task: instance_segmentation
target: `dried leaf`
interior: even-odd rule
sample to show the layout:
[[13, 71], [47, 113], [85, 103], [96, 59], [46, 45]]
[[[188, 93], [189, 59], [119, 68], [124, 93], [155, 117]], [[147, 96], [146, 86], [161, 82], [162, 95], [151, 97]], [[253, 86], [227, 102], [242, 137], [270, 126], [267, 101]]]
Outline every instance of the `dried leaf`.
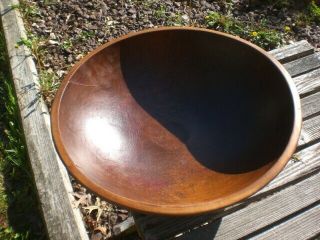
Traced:
[[122, 209], [116, 209], [116, 212], [126, 214], [128, 214], [128, 210]]
[[103, 211], [103, 209], [102, 208], [98, 208], [97, 218], [97, 222], [99, 222], [99, 220]]
[[128, 218], [128, 214], [125, 214], [121, 213], [119, 215], [118, 213], [118, 217], [122, 220], [120, 221], [123, 221]]
[[73, 192], [70, 194], [79, 199], [80, 197], [81, 199], [82, 194], [76, 193], [77, 192]]
[[100, 198], [98, 197], [96, 197], [96, 201], [95, 204], [96, 206], [100, 206], [101, 204]]
[[99, 226], [95, 228], [94, 231], [99, 231], [104, 235], [108, 234], [107, 233], [107, 228], [104, 226]]
[[78, 208], [80, 204], [84, 205], [88, 205], [87, 201], [87, 197], [86, 195], [82, 195], [79, 199], [73, 202], [73, 204], [74, 208]]
[[90, 229], [94, 229], [97, 225], [96, 221], [93, 220], [91, 216], [87, 216], [85, 219], [86, 227], [87, 225]]
[[86, 207], [82, 207], [84, 208], [82, 209], [89, 210], [89, 213], [90, 215], [93, 210], [97, 210], [100, 208], [97, 206], [90, 206]]

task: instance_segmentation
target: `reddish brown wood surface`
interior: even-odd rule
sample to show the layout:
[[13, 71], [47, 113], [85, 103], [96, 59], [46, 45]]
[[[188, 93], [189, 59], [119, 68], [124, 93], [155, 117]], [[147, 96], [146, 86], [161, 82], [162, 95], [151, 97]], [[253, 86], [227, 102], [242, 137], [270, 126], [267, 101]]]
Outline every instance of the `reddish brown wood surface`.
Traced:
[[225, 34], [193, 28], [164, 28], [155, 30], [149, 30], [128, 35], [104, 45], [89, 55], [74, 67], [64, 80], [55, 100], [52, 112], [52, 121], [53, 133], [57, 149], [71, 173], [90, 189], [110, 200], [130, 208], [145, 212], [174, 215], [192, 214], [210, 211], [227, 206], [253, 194], [277, 175], [288, 161], [296, 146], [301, 126], [301, 115], [299, 98], [291, 78], [281, 65], [262, 50], [247, 42]]

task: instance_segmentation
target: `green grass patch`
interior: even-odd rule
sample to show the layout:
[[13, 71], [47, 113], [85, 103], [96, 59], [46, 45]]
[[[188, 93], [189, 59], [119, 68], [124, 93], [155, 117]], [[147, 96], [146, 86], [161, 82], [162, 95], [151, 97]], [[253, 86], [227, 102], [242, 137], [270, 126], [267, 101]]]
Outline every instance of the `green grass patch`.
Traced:
[[51, 106], [53, 100], [56, 92], [58, 89], [60, 85], [60, 82], [58, 77], [53, 71], [41, 70], [39, 76], [39, 85], [40, 83], [39, 89], [41, 94], [47, 105], [47, 106]]
[[40, 16], [40, 10], [36, 4], [31, 2], [28, 2], [24, 0], [20, 0], [19, 3], [11, 6], [12, 9], [19, 9], [23, 16], [24, 17], [22, 18], [31, 19], [35, 17]]
[[319, 6], [313, 1], [312, 1], [309, 6], [308, 11], [309, 9], [309, 13], [311, 20], [312, 20], [317, 23], [320, 24], [320, 6]]
[[29, 240], [46, 239], [46, 236], [42, 219], [38, 206], [38, 201], [29, 164], [29, 162], [24, 140], [23, 131], [20, 122], [17, 100], [12, 82], [7, 59], [5, 43], [2, 31], [0, 30], [0, 240]]
[[[47, 105], [50, 106], [56, 92], [60, 84], [58, 76], [53, 72], [47, 71], [44, 67], [43, 59], [46, 52], [45, 48], [47, 40], [48, 39], [40, 38], [30, 33], [28, 33], [26, 38], [21, 39], [17, 42], [16, 47], [23, 45], [27, 47], [30, 51], [37, 65], [39, 72], [39, 92], [44, 99]], [[81, 33], [78, 40], [84, 41], [87, 39], [92, 37], [93, 33], [89, 31]], [[73, 46], [72, 45], [71, 39], [70, 42], [65, 42], [61, 47], [66, 49]]]
[[[179, 12], [174, 13], [167, 9], [166, 5], [160, 2], [159, 2], [157, 6], [155, 7], [154, 7], [153, 14], [155, 18], [159, 21], [160, 25], [171, 26], [183, 26], [188, 25], [189, 19], [184, 19], [182, 13], [177, 13]], [[151, 8], [153, 8], [152, 5], [156, 3], [157, 2], [149, 2], [151, 5], [150, 9]]]
[[235, 35], [250, 41], [263, 48], [267, 50], [275, 48], [281, 45], [282, 41], [282, 37], [280, 33], [274, 30], [271, 30], [264, 27], [265, 23], [256, 24], [248, 23], [244, 23], [237, 20], [231, 17], [226, 16], [221, 14], [217, 12], [209, 12], [205, 18], [205, 22], [208, 27], [221, 31]]
[[80, 41], [83, 41], [84, 42], [88, 40], [89, 39], [94, 37], [94, 32], [89, 30], [85, 30], [87, 31], [81, 31], [79, 35], [78, 35], [76, 39]]
[[43, 64], [42, 60], [45, 53], [44, 47], [45, 47], [47, 39], [40, 38], [30, 33], [27, 33], [27, 38], [22, 38], [17, 42], [16, 47], [23, 45], [29, 48], [36, 62], [37, 66], [41, 69], [43, 68]]
[[68, 50], [72, 48], [73, 47], [73, 43], [72, 39], [68, 39], [64, 41], [63, 42], [61, 46], [63, 50]]

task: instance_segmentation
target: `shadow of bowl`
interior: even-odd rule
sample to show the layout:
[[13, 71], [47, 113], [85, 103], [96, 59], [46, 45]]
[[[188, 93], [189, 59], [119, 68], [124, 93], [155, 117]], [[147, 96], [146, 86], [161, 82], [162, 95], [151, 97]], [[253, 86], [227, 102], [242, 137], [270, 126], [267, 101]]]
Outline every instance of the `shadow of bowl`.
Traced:
[[121, 205], [143, 212], [172, 215], [182, 215], [202, 213], [225, 207], [249, 196], [265, 185], [279, 173], [293, 153], [297, 143], [301, 126], [301, 116], [299, 98], [290, 76], [280, 64], [261, 49], [241, 39], [222, 33], [196, 28], [160, 28], [130, 34], [112, 41], [100, 47], [78, 63], [64, 79], [56, 97], [52, 111], [52, 131], [57, 150], [71, 173], [87, 187], [102, 196]]

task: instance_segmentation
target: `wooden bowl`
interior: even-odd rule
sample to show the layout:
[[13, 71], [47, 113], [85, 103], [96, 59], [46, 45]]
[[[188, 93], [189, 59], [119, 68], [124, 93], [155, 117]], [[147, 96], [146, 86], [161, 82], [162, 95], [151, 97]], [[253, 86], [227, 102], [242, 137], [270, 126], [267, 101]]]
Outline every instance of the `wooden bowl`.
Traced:
[[263, 50], [239, 38], [218, 32], [195, 28], [160, 28], [130, 34], [112, 41], [98, 48], [79, 62], [64, 79], [55, 99], [52, 111], [52, 131], [57, 150], [68, 169], [80, 182], [99, 195], [118, 204], [142, 212], [170, 215], [186, 215], [212, 211], [235, 203], [255, 193], [277, 175], [285, 165], [295, 150], [301, 127], [301, 112], [298, 94], [290, 77], [284, 68]]

